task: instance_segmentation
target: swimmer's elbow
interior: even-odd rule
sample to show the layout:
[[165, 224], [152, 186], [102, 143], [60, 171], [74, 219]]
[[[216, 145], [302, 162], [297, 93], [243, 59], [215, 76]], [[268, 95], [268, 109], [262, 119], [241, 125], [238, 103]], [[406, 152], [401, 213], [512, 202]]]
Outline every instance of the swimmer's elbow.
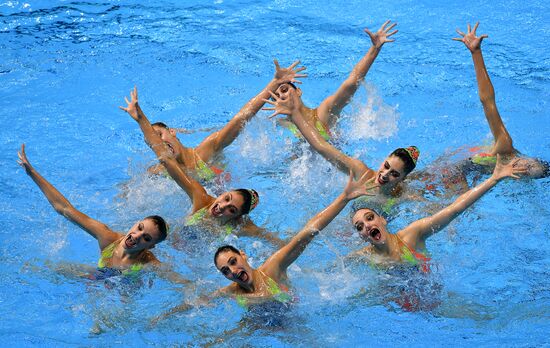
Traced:
[[495, 99], [495, 94], [493, 89], [492, 89], [488, 91], [485, 91], [485, 93], [480, 93], [479, 98], [480, 96], [480, 102], [485, 106], [495, 105], [496, 104]]
[[319, 234], [320, 230], [317, 226], [313, 225], [307, 225], [304, 229], [303, 231], [307, 236], [312, 238]]
[[70, 204], [62, 202], [57, 202], [53, 204], [52, 204], [55, 211], [59, 214], [67, 218], [71, 216], [73, 211], [75, 210], [73, 206]]

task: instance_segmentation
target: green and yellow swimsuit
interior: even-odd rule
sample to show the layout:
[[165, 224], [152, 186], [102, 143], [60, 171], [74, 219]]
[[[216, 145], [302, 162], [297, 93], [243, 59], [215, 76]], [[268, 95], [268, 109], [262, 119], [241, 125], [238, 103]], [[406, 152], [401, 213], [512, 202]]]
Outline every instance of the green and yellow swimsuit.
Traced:
[[[272, 278], [266, 275], [262, 271], [258, 271], [263, 275], [266, 282], [267, 288], [270, 294], [271, 298], [278, 302], [283, 303], [287, 303], [292, 300], [292, 296], [287, 292], [289, 291], [286, 286], [277, 284]], [[237, 295], [236, 298], [238, 305], [244, 308], [248, 308], [249, 303], [249, 299], [245, 296], [241, 295]]]

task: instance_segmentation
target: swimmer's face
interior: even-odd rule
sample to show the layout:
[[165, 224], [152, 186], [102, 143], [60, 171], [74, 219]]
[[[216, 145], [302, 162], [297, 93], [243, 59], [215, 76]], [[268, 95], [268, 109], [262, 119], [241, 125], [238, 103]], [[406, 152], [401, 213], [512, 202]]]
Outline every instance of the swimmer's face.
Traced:
[[376, 174], [375, 180], [381, 187], [390, 189], [396, 186], [400, 182], [404, 180], [405, 176], [405, 163], [399, 157], [395, 156], [389, 156], [384, 160]]
[[138, 221], [129, 231], [124, 238], [123, 242], [123, 246], [125, 250], [132, 252], [136, 252], [144, 250], [153, 248], [160, 239], [160, 232], [155, 222], [149, 219], [143, 219], [145, 220]]
[[226, 278], [244, 287], [250, 287], [253, 282], [253, 271], [247, 261], [247, 257], [244, 252], [236, 253], [233, 251], [229, 250], [218, 254], [216, 261], [216, 267]]
[[523, 157], [518, 160], [517, 165], [519, 167], [523, 167], [523, 166], [527, 168], [527, 173], [523, 177], [527, 178], [536, 179], [545, 177], [547, 169], [545, 165], [538, 160], [534, 158], [525, 158]]
[[173, 129], [169, 129], [159, 126], [153, 126], [153, 130], [157, 133], [168, 148], [171, 153], [175, 156], [179, 155], [179, 148], [181, 145], [176, 135], [176, 133]]
[[352, 222], [360, 237], [364, 240], [373, 244], [383, 244], [386, 242], [388, 234], [386, 227], [387, 221], [372, 210], [365, 208], [357, 211], [352, 218]]
[[274, 93], [276, 95], [283, 100], [288, 100], [290, 97], [291, 93], [297, 93], [299, 97], [300, 95], [301, 97], [301, 90], [297, 88], [296, 89], [291, 85], [287, 83], [282, 83], [277, 89]]
[[226, 221], [234, 219], [242, 215], [242, 208], [244, 204], [244, 199], [241, 193], [237, 191], [229, 191], [224, 193], [217, 197], [210, 207], [209, 211], [212, 216]]

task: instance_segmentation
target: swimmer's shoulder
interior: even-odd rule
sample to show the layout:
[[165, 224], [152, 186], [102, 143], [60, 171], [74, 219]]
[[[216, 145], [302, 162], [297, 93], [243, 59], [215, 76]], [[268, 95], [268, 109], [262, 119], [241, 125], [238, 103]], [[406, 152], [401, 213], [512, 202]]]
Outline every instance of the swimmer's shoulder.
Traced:
[[161, 263], [157, 258], [150, 250], [146, 250], [140, 259], [139, 263], [141, 263], [145, 265], [155, 266], [159, 266], [162, 264]]

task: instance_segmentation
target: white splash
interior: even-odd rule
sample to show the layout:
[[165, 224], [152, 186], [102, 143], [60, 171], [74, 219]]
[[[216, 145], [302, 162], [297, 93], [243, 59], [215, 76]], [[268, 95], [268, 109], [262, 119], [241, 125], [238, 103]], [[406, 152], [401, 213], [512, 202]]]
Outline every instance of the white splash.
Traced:
[[398, 128], [397, 123], [399, 118], [398, 105], [392, 106], [384, 103], [375, 86], [368, 84], [364, 84], [367, 95], [367, 100], [365, 105], [360, 102], [354, 103], [353, 109], [354, 111], [349, 117], [349, 122], [354, 126], [345, 128], [350, 130], [346, 137], [353, 140], [374, 139], [379, 139], [388, 138], [396, 134]]

